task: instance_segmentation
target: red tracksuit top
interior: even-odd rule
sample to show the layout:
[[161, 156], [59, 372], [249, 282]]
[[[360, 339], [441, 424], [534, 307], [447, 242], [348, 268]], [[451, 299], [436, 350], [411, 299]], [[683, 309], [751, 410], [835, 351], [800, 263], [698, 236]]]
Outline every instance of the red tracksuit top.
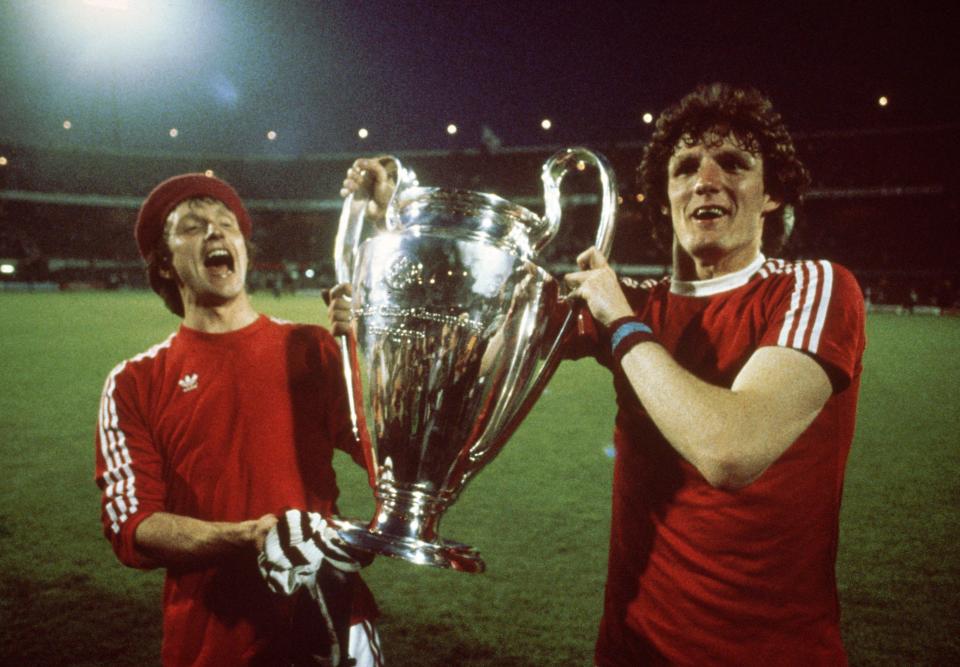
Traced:
[[[649, 664], [767, 666], [845, 665], [846, 657], [839, 631], [839, 609], [835, 576], [839, 513], [845, 465], [853, 436], [865, 335], [863, 296], [853, 276], [844, 268], [826, 261], [785, 262], [761, 257], [743, 271], [716, 279], [687, 283], [663, 281], [649, 289], [624, 289], [636, 312], [680, 365], [709, 383], [728, 388], [751, 354], [762, 346], [791, 347], [810, 355], [827, 370], [835, 391], [808, 429], [755, 482], [735, 492], [714, 488], [670, 446], [643, 409], [619, 368], [613, 370], [618, 403], [611, 536], [605, 606], [596, 652], [597, 665], [632, 667]], [[589, 321], [586, 334], [571, 341], [566, 356], [593, 354], [610, 367], [609, 339]]]
[[[331, 463], [334, 447], [344, 450], [362, 466], [362, 456], [351, 435], [338, 348], [329, 333], [319, 327], [281, 322], [261, 315], [252, 325], [226, 334], [206, 334], [183, 326], [167, 340], [116, 366], [108, 377], [102, 394], [96, 438], [96, 480], [102, 491], [102, 526], [120, 561], [135, 568], [147, 565], [134, 549], [134, 533], [140, 522], [158, 510], [214, 521], [242, 521], [293, 507], [329, 514], [335, 511], [338, 488]], [[269, 593], [258, 572], [254, 553], [212, 567], [180, 570], [168, 569], [164, 589], [164, 664], [246, 664], [282, 649], [291, 609], [290, 603]], [[372, 597], [364, 585], [355, 604], [355, 617], [368, 619], [377, 613]]]

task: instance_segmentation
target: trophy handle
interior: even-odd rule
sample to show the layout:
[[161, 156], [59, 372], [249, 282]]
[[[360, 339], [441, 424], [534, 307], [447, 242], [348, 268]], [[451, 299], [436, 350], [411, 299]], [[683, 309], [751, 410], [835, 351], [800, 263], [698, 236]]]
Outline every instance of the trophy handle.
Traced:
[[[367, 207], [373, 195], [371, 191], [364, 188], [348, 195], [345, 199], [342, 208], [334, 248], [334, 261], [337, 283], [352, 282], [356, 261], [356, 251], [360, 244], [364, 225]], [[379, 163], [396, 172], [397, 184], [385, 210], [384, 228], [392, 230], [396, 224], [391, 215], [394, 203], [402, 190], [418, 185], [416, 174], [412, 170], [406, 169], [395, 156], [379, 157]]]
[[[343, 204], [334, 245], [334, 263], [337, 283], [353, 282], [357, 256], [364, 228], [367, 207], [373, 195], [367, 188], [348, 195]], [[364, 414], [356, 336], [352, 332], [340, 338], [342, 362], [353, 435], [355, 440], [362, 448], [371, 482], [374, 486], [376, 467]], [[399, 192], [404, 188], [416, 186], [417, 180], [414, 172], [404, 168], [398, 159], [392, 156], [385, 156], [378, 160], [386, 167], [394, 167], [397, 177], [397, 184], [386, 209], [384, 227], [391, 229], [390, 212]]]
[[547, 229], [535, 246], [535, 250], [539, 251], [546, 243], [550, 241], [559, 229], [562, 213], [560, 198], [560, 186], [564, 177], [573, 170], [583, 171], [588, 163], [597, 168], [601, 186], [601, 213], [594, 244], [604, 257], [608, 257], [612, 244], [618, 201], [618, 191], [615, 173], [608, 160], [601, 154], [582, 147], [562, 149], [550, 157], [544, 164], [542, 170], [545, 210], [544, 218], [547, 222]]
[[[618, 205], [618, 188], [615, 172], [606, 157], [599, 153], [583, 147], [574, 147], [558, 151], [543, 164], [542, 179], [544, 188], [545, 218], [548, 224], [543, 243], [551, 239], [559, 229], [562, 213], [560, 198], [560, 186], [564, 177], [573, 170], [582, 171], [588, 163], [597, 168], [601, 189], [601, 211], [595, 238], [594, 245], [605, 258], [609, 256], [615, 228]], [[584, 315], [582, 305], [570, 307], [548, 351], [544, 357], [544, 362], [531, 382], [530, 389], [507, 424], [505, 432], [511, 434], [527, 414], [558, 366], [560, 360], [559, 353], [561, 344], [574, 322]]]
[[[609, 256], [615, 229], [618, 200], [618, 192], [615, 171], [603, 155], [582, 147], [559, 150], [544, 163], [542, 174], [544, 190], [546, 230], [543, 235], [534, 245], [535, 252], [540, 249], [559, 231], [562, 214], [560, 199], [560, 186], [564, 176], [574, 169], [581, 171], [590, 163], [598, 169], [601, 188], [601, 212], [594, 245], [605, 257]], [[488, 428], [479, 438], [470, 455], [472, 461], [482, 460], [496, 455], [530, 411], [559, 364], [561, 345], [574, 323], [585, 315], [583, 304], [575, 307], [567, 306], [567, 312], [547, 352], [542, 356], [543, 362], [530, 381], [527, 391], [518, 399], [514, 410], [505, 417], [495, 434]], [[476, 469], [462, 471], [464, 484]]]

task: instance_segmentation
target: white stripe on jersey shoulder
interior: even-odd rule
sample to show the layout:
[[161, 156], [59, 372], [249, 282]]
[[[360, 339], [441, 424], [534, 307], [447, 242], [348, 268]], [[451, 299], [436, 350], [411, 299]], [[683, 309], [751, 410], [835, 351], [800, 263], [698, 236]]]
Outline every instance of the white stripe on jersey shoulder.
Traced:
[[772, 267], [768, 275], [779, 274], [794, 274], [794, 287], [778, 338], [778, 345], [817, 353], [832, 294], [833, 280], [833, 266], [828, 260], [799, 260], [794, 262]]
[[294, 324], [294, 322], [280, 318], [272, 316], [268, 316], [268, 319], [274, 323], [282, 325], [289, 325]]
[[126, 436], [119, 423], [115, 397], [116, 381], [118, 375], [130, 364], [149, 358], [154, 358], [162, 350], [170, 347], [177, 333], [173, 333], [166, 340], [153, 346], [144, 352], [122, 362], [113, 368], [107, 378], [102, 392], [99, 411], [98, 425], [101, 453], [105, 463], [105, 471], [103, 475], [103, 493], [107, 500], [104, 510], [111, 519], [111, 528], [114, 533], [118, 533], [122, 524], [137, 511], [139, 503], [136, 493], [135, 475], [132, 468], [132, 460], [126, 444]]
[[695, 281], [671, 281], [671, 293], [686, 296], [704, 297], [714, 295], [735, 289], [747, 283], [764, 265], [767, 260], [761, 253], [745, 268], [733, 273], [710, 279]]
[[618, 276], [619, 281], [623, 286], [634, 289], [650, 291], [660, 284], [665, 284], [669, 282], [669, 276], [658, 278], [646, 278], [641, 281], [636, 278], [629, 276]]
[[165, 340], [152, 346], [145, 351], [132, 357], [125, 362], [121, 362], [120, 366], [126, 363], [136, 362], [144, 359], [156, 357], [160, 351], [171, 346], [174, 339], [177, 335], [176, 331], [168, 336]]

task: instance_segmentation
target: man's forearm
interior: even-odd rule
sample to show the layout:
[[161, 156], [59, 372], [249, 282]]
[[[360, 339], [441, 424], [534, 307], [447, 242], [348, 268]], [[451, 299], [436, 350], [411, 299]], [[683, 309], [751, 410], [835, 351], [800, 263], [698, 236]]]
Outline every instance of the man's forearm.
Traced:
[[622, 367], [640, 401], [667, 441], [713, 485], [725, 488], [739, 488], [754, 480], [787, 449], [815, 418], [830, 395], [831, 387], [825, 371], [811, 358], [796, 350], [766, 346], [753, 353], [729, 389], [707, 383], [680, 366], [663, 347], [655, 343], [640, 343], [622, 358]]
[[276, 520], [272, 515], [266, 515], [260, 519], [237, 522], [212, 522], [165, 512], [157, 512], [146, 519], [136, 528], [135, 543], [138, 551], [155, 565], [165, 567], [180, 565], [206, 565], [225, 557], [247, 552], [254, 554], [262, 545], [263, 537]]

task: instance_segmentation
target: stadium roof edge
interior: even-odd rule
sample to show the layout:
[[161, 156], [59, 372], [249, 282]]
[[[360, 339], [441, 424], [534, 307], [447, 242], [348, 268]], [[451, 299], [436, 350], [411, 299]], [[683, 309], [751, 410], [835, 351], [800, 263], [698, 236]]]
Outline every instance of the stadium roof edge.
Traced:
[[[0, 190], [0, 200], [31, 202], [35, 203], [100, 207], [139, 209], [144, 197], [136, 196], [89, 194], [17, 190]], [[940, 195], [946, 191], [942, 184], [895, 187], [886, 186], [851, 188], [813, 188], [805, 196], [806, 200], [825, 199], [885, 198], [894, 197]], [[342, 199], [260, 199], [252, 198], [244, 200], [248, 209], [258, 211], [312, 212], [321, 211], [339, 211], [342, 207]], [[564, 204], [576, 206], [596, 204], [599, 199], [597, 194], [569, 194], [563, 198]], [[523, 206], [534, 208], [542, 206], [542, 200], [538, 197], [515, 197], [512, 201]]]
[[[59, 192], [46, 192], [19, 190], [0, 190], [0, 200], [17, 201], [47, 204], [72, 205], [111, 208], [125, 208], [138, 209], [145, 199], [141, 196], [86, 194]], [[266, 211], [306, 212], [315, 211], [341, 211], [343, 204], [343, 199], [260, 199], [253, 198], [243, 200], [249, 210]], [[561, 198], [566, 203], [573, 206], [596, 204], [600, 198], [594, 194], [571, 194]], [[531, 207], [542, 206], [542, 200], [538, 197], [516, 197], [512, 201], [521, 205]]]
[[[184, 152], [142, 151], [122, 151], [91, 148], [43, 146], [9, 142], [0, 139], [0, 149], [9, 151], [14, 155], [18, 150], [81, 155], [87, 157], [99, 155], [118, 157], [206, 162], [225, 161], [269, 162], [298, 161], [349, 161], [361, 154], [390, 154], [400, 158], [436, 157], [461, 155], [470, 156], [479, 156], [489, 152], [480, 148], [454, 149], [416, 149], [369, 151], [358, 150], [347, 152], [280, 154], [271, 155], [265, 154], [192, 153]], [[796, 140], [826, 138], [849, 138], [865, 136], [890, 136], [902, 134], [960, 130], [960, 123], [943, 123], [931, 125], [882, 128], [841, 129], [791, 132]], [[616, 142], [571, 142], [567, 144], [549, 144], [500, 147], [493, 152], [497, 154], [525, 154], [550, 153], [573, 145], [608, 146], [625, 149], [640, 148], [646, 144], [645, 140], [629, 140]]]

